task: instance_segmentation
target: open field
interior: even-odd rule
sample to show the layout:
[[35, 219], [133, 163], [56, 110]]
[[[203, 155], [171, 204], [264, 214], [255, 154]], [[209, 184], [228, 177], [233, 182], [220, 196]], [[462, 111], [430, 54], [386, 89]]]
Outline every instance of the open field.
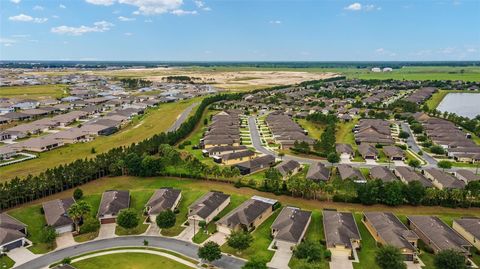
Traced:
[[164, 257], [156, 255], [143, 253], [119, 253], [115, 254], [112, 254], [101, 256], [94, 257], [77, 262], [73, 263], [74, 267], [80, 269], [93, 269], [97, 268], [112, 269], [133, 269], [131, 268], [140, 269], [146, 269], [157, 268], [160, 264], [163, 268], [176, 269], [186, 269], [190, 267]]
[[159, 133], [166, 131], [175, 121], [180, 114], [190, 105], [201, 100], [200, 98], [195, 98], [190, 100], [174, 103], [162, 104], [157, 108], [151, 109], [144, 115], [134, 119], [125, 127], [119, 132], [110, 136], [101, 136], [90, 142], [67, 145], [55, 150], [39, 154], [39, 158], [13, 165], [1, 167], [0, 172], [1, 177], [0, 182], [9, 180], [16, 176], [21, 177], [30, 174], [36, 174], [42, 172], [47, 168], [71, 162], [77, 159], [93, 157], [91, 150], [93, 147], [97, 153], [105, 152], [114, 147], [131, 145], [133, 143], [138, 142]]
[[57, 85], [45, 85], [23, 86], [18, 86], [0, 87], [0, 97], [7, 98], [13, 98], [36, 99], [59, 98], [67, 95], [67, 90], [66, 85], [55, 84]]

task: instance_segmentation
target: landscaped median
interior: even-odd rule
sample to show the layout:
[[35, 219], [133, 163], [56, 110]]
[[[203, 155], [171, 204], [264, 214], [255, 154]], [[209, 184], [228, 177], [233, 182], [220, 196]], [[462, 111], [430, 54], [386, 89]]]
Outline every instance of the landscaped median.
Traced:
[[[87, 253], [77, 256], [67, 258], [51, 265], [50, 268], [63, 263], [69, 263], [79, 269], [102, 268], [110, 268], [121, 269], [126, 268], [149, 269], [154, 268], [160, 264], [166, 268], [178, 269], [197, 268], [198, 261], [183, 255], [179, 253], [160, 248], [146, 247], [126, 247], [124, 248], [118, 248], [106, 249], [99, 251]], [[147, 240], [145, 244], [149, 244]]]

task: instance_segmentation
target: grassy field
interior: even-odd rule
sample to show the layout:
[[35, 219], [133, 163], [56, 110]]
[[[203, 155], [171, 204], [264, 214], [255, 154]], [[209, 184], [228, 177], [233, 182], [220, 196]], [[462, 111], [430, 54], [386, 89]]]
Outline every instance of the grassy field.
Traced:
[[352, 145], [355, 149], [355, 143], [354, 136], [352, 130], [354, 127], [357, 121], [353, 120], [355, 121], [338, 123], [337, 125], [336, 136], [336, 142], [339, 143], [344, 143]]
[[298, 122], [301, 127], [308, 131], [310, 137], [318, 140], [323, 132], [325, 128], [325, 126], [323, 125], [311, 122], [304, 119], [298, 119]]
[[93, 141], [86, 143], [80, 143], [68, 145], [52, 151], [39, 154], [39, 158], [17, 164], [6, 166], [0, 168], [0, 182], [9, 180], [15, 176], [22, 177], [31, 174], [37, 174], [43, 171], [47, 168], [71, 162], [80, 158], [89, 158], [95, 156], [90, 152], [93, 147], [97, 153], [105, 152], [114, 147], [131, 145], [132, 143], [141, 141], [154, 135], [165, 131], [172, 125], [180, 114], [192, 103], [200, 101], [199, 97], [185, 101], [174, 103], [163, 104], [159, 107], [155, 109], [149, 110], [147, 114], [141, 117], [133, 119], [131, 123], [119, 132], [110, 136], [104, 136], [98, 137]]
[[0, 87], [0, 97], [13, 98], [38, 99], [55, 98], [60, 98], [67, 95], [68, 91], [66, 85], [57, 84], [55, 85], [44, 85], [24, 86], [20, 86]]
[[160, 264], [163, 268], [176, 269], [186, 269], [190, 268], [190, 267], [164, 257], [156, 255], [143, 253], [118, 253], [116, 254], [112, 254], [90, 258], [88, 259], [73, 263], [74, 267], [80, 269], [94, 269], [98, 268], [111, 269], [146, 269], [157, 268]]

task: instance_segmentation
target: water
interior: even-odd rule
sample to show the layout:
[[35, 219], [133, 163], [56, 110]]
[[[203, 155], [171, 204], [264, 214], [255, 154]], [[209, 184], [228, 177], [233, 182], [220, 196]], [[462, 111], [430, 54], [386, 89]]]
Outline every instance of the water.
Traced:
[[446, 95], [437, 108], [441, 112], [447, 111], [450, 113], [454, 113], [460, 116], [468, 117], [469, 118], [473, 118], [480, 114], [480, 93], [450, 93]]

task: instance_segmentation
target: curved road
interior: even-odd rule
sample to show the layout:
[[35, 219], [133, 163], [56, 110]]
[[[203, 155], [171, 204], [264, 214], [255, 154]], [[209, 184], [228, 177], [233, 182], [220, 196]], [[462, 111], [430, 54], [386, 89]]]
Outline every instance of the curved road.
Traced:
[[[177, 252], [185, 256], [198, 260], [197, 252], [198, 250], [198, 246], [194, 244], [176, 239], [157, 236], [125, 236], [106, 239], [96, 240], [69, 247], [54, 251], [43, 255], [19, 266], [15, 267], [21, 269], [38, 269], [47, 267], [51, 264], [60, 261], [65, 258], [106, 249], [120, 247], [144, 247], [143, 241], [146, 240], [149, 242], [149, 246], [161, 248]], [[224, 255], [221, 259], [213, 263], [216, 266], [220, 268], [239, 269], [246, 263], [241, 259], [230, 256]]]
[[189, 115], [193, 109], [195, 107], [200, 103], [198, 102], [192, 104], [183, 111], [178, 117], [174, 123], [167, 131], [168, 132], [172, 132], [178, 130], [179, 127], [187, 120]]

